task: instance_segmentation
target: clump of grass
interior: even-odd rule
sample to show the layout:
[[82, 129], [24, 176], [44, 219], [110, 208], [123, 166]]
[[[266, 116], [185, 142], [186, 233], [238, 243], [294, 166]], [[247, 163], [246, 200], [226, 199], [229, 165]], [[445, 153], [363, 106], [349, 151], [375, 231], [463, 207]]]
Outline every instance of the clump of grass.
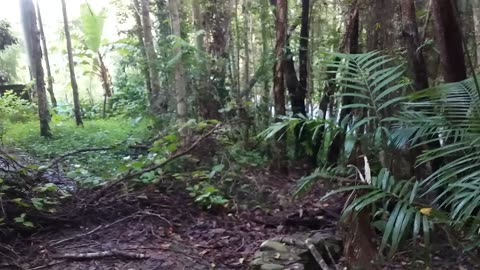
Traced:
[[[66, 152], [79, 149], [88, 148], [119, 146], [124, 146], [146, 140], [152, 134], [151, 129], [152, 123], [146, 119], [141, 120], [135, 119], [116, 118], [91, 120], [85, 121], [83, 127], [77, 127], [72, 120], [54, 118], [50, 124], [52, 131], [53, 137], [49, 139], [45, 139], [39, 135], [39, 125], [38, 121], [32, 121], [21, 123], [10, 124], [6, 126], [6, 131], [4, 135], [4, 145], [18, 148], [39, 160], [45, 162]], [[70, 157], [63, 162], [66, 166], [65, 171], [75, 178], [84, 180], [89, 179], [94, 182], [102, 181], [101, 179], [112, 177], [118, 172], [118, 168], [123, 164], [122, 158], [129, 155], [124, 151], [120, 149], [115, 151], [103, 151], [86, 153]]]

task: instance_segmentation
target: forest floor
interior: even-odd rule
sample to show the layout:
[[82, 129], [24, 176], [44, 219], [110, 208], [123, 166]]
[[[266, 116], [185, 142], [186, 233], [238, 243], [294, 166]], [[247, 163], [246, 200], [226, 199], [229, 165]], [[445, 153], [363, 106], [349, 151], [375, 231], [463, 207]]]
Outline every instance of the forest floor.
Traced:
[[[19, 235], [0, 244], [0, 269], [104, 270], [117, 269], [133, 270], [178, 269], [196, 270], [211, 269], [248, 269], [250, 261], [262, 242], [272, 237], [287, 236], [300, 232], [323, 231], [335, 232], [346, 197], [335, 197], [327, 201], [320, 200], [332, 187], [327, 181], [320, 183], [308, 194], [294, 200], [292, 194], [296, 187], [296, 180], [304, 174], [303, 168], [291, 169], [289, 176], [260, 169], [244, 170], [238, 186], [249, 186], [248, 192], [240, 191], [237, 197], [233, 198], [228, 209], [204, 209], [198, 206], [189, 195], [183, 182], [173, 179], [165, 179], [156, 184], [124, 193], [112, 200], [97, 206], [101, 211], [86, 214], [80, 220], [80, 224], [60, 223], [40, 228], [33, 234]], [[446, 247], [444, 241], [440, 241], [432, 252], [431, 269], [473, 269], [462, 254]], [[412, 252], [407, 249], [396, 258], [394, 263], [382, 266], [382, 269], [425, 269], [425, 262], [418, 258], [412, 258]]]

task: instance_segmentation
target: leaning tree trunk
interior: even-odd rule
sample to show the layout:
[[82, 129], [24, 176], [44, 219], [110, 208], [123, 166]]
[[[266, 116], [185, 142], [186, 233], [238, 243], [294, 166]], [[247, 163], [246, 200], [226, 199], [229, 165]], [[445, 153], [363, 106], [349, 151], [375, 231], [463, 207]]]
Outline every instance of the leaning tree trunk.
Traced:
[[434, 19], [435, 33], [436, 43], [440, 52], [440, 59], [442, 67], [444, 80], [447, 82], [457, 82], [466, 79], [467, 75], [465, 63], [461, 32], [455, 11], [456, 9], [454, 2], [447, 0], [433, 0], [432, 5], [432, 11]]
[[62, 5], [62, 9], [64, 24], [65, 37], [67, 46], [67, 50], [69, 65], [70, 77], [71, 81], [71, 85], [73, 93], [74, 113], [77, 126], [83, 125], [81, 114], [80, 102], [79, 97], [78, 87], [75, 74], [73, 57], [71, 40], [67, 13], [65, 0], [61, 0]]
[[152, 91], [150, 75], [148, 66], [148, 62], [146, 54], [145, 46], [143, 38], [144, 34], [143, 33], [142, 22], [140, 14], [141, 12], [141, 8], [140, 4], [137, 0], [133, 0], [134, 6], [133, 14], [134, 14], [136, 24], [135, 28], [135, 32], [138, 40], [138, 45], [141, 53], [142, 59], [143, 60], [141, 64], [143, 73], [145, 78], [145, 83], [144, 81], [145, 86], [148, 96], [151, 96]]
[[40, 34], [37, 25], [35, 10], [32, 0], [20, 0], [21, 7], [22, 23], [24, 28], [25, 40], [28, 55], [33, 77], [35, 81], [35, 90], [37, 94], [38, 104], [38, 109], [40, 124], [40, 135], [44, 137], [50, 137], [51, 135], [49, 124], [50, 115], [48, 109], [47, 97], [45, 88], [44, 73], [42, 65], [42, 52], [40, 42]]
[[[176, 98], [177, 118], [180, 123], [185, 123], [187, 119], [187, 114], [186, 91], [186, 86], [184, 70], [182, 59], [181, 55], [179, 59], [175, 65], [175, 78], [176, 94]], [[181, 38], [181, 24], [179, 15], [178, 6], [177, 0], [169, 0], [169, 8], [170, 12], [172, 29], [173, 34], [179, 38]], [[180, 55], [182, 54], [182, 50], [179, 46], [175, 51], [175, 54]]]
[[39, 1], [37, 0], [37, 7], [38, 21], [40, 33], [42, 41], [43, 50], [43, 54], [45, 58], [45, 62], [47, 73], [47, 79], [48, 85], [47, 90], [50, 96], [51, 103], [53, 108], [57, 107], [57, 102], [54, 94], [53, 87], [53, 77], [52, 77], [50, 64], [48, 50], [43, 25], [40, 8], [39, 3]]
[[157, 65], [157, 57], [154, 46], [154, 42], [152, 33], [152, 29], [149, 6], [149, 0], [141, 0], [142, 14], [142, 22], [144, 38], [144, 42], [147, 59], [147, 62], [149, 70], [152, 92], [150, 96], [150, 108], [152, 113], [154, 114], [167, 112], [167, 103], [166, 98], [161, 96], [161, 88], [159, 75], [159, 71]]

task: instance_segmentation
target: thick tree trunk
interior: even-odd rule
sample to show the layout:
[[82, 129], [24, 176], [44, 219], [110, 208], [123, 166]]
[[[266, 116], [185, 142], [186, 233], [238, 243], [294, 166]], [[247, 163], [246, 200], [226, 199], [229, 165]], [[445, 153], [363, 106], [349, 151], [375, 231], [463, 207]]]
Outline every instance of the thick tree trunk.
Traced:
[[[284, 64], [285, 66], [285, 48], [287, 44], [287, 35], [288, 13], [288, 0], [277, 0], [276, 7], [275, 26], [276, 32], [275, 55], [275, 60], [273, 84], [274, 106], [276, 117], [284, 116], [286, 114], [285, 99]], [[278, 141], [276, 146], [275, 160], [275, 168], [284, 171], [287, 170], [285, 162], [286, 156], [286, 149], [285, 138]]]
[[40, 41], [40, 34], [38, 29], [34, 5], [32, 0], [21, 0], [20, 2], [21, 8], [22, 22], [24, 29], [25, 41], [33, 78], [35, 81], [35, 90], [37, 95], [39, 120], [40, 120], [40, 135], [44, 137], [50, 137], [51, 135], [49, 124], [50, 115], [48, 109], [47, 97], [45, 88], [44, 73], [42, 65], [42, 53]]
[[[187, 119], [187, 114], [186, 91], [186, 86], [184, 70], [182, 58], [181, 56], [175, 65], [175, 78], [176, 94], [176, 98], [177, 118], [180, 123], [185, 123]], [[172, 29], [173, 34], [179, 38], [181, 38], [181, 25], [178, 8], [177, 0], [169, 0], [169, 8], [170, 12]], [[182, 50], [179, 46], [175, 51], [176, 54], [182, 54]]]
[[144, 37], [144, 42], [147, 59], [147, 63], [149, 70], [152, 91], [150, 97], [150, 109], [153, 114], [163, 113], [167, 113], [167, 102], [165, 97], [161, 93], [161, 88], [159, 74], [159, 70], [157, 64], [157, 56], [155, 51], [150, 14], [149, 4], [149, 0], [141, 0], [142, 18], [142, 24]]
[[[349, 14], [349, 22], [347, 26], [347, 30], [345, 34], [344, 45], [344, 50], [350, 54], [354, 54], [359, 53], [359, 12], [356, 1], [352, 4], [352, 8]], [[330, 146], [327, 157], [327, 162], [330, 164], [337, 164], [341, 155], [345, 139], [344, 134], [340, 133], [333, 140]], [[340, 114], [339, 122], [342, 122], [343, 119], [352, 112], [352, 108], [348, 108], [344, 109], [342, 107]], [[347, 96], [342, 98], [342, 106], [354, 103], [353, 97]], [[333, 94], [333, 89], [329, 89], [329, 95]], [[325, 106], [329, 102], [325, 102], [327, 103], [321, 104], [321, 106]], [[328, 87], [334, 87], [332, 84]]]
[[432, 11], [434, 20], [436, 43], [440, 52], [440, 57], [443, 73], [444, 80], [447, 82], [455, 82], [464, 80], [467, 77], [462, 40], [461, 30], [458, 22], [456, 16], [454, 3], [449, 0], [433, 0], [432, 5]]
[[[204, 3], [205, 7], [203, 13], [200, 0], [193, 0], [192, 4], [193, 8], [194, 26], [197, 32], [203, 31], [206, 33], [197, 36], [196, 43], [197, 51], [201, 54], [208, 51], [212, 56], [213, 61], [207, 64], [203, 62], [202, 56], [198, 57], [202, 67], [198, 78], [197, 95], [198, 112], [203, 119], [221, 119], [220, 110], [221, 106], [220, 97], [217, 87], [220, 86], [224, 87], [226, 73], [225, 66], [226, 62], [225, 55], [226, 46], [229, 44], [224, 38], [227, 33], [229, 37], [229, 32], [221, 32], [223, 26], [219, 26], [219, 32], [213, 31], [217, 24], [225, 24], [225, 27], [230, 28], [230, 19], [226, 22], [222, 17], [221, 9], [218, 13], [215, 9], [220, 8], [212, 1], [208, 1]], [[214, 46], [216, 41], [222, 43]], [[221, 66], [217, 70], [217, 65]], [[228, 14], [229, 18], [232, 16]]]
[[366, 45], [367, 51], [379, 50], [392, 51], [394, 47], [396, 39], [395, 36], [395, 20], [397, 19], [395, 10], [397, 1], [387, 0], [371, 0], [367, 7], [368, 11], [364, 14], [367, 26], [366, 27], [367, 32]]
[[65, 37], [66, 41], [68, 58], [71, 83], [72, 90], [73, 94], [74, 112], [76, 123], [79, 126], [83, 124], [81, 113], [80, 102], [79, 96], [78, 87], [75, 74], [73, 57], [71, 40], [69, 26], [68, 17], [67, 13], [65, 0], [61, 0], [62, 5], [62, 9], [64, 24]]
[[143, 38], [144, 34], [143, 33], [143, 29], [141, 17], [141, 8], [140, 4], [138, 0], [133, 0], [134, 6], [133, 14], [135, 18], [136, 24], [135, 31], [138, 41], [138, 43], [142, 57], [143, 62], [142, 63], [142, 71], [144, 75], [145, 79], [145, 83], [144, 81], [145, 86], [148, 96], [151, 96], [152, 92], [152, 89], [150, 75], [148, 66], [148, 62], [146, 54], [145, 46]]
[[416, 90], [426, 89], [429, 86], [427, 69], [423, 55], [422, 49], [420, 48], [421, 44], [417, 24], [415, 2], [414, 0], [400, 0], [401, 7], [403, 34], [407, 51], [409, 64], [413, 75], [414, 86]]
[[37, 11], [39, 28], [42, 42], [43, 49], [43, 53], [45, 60], [45, 64], [47, 72], [47, 79], [48, 85], [47, 90], [50, 96], [51, 103], [53, 108], [57, 107], [57, 102], [54, 94], [53, 87], [53, 77], [52, 77], [50, 64], [48, 50], [43, 25], [39, 3], [39, 1], [37, 0]]

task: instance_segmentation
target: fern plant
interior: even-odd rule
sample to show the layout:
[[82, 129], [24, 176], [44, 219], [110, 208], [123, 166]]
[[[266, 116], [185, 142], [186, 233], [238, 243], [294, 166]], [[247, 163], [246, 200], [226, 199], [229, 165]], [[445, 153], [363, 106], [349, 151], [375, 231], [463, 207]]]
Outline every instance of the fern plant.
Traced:
[[392, 143], [399, 147], [406, 144], [422, 147], [433, 142], [441, 147], [429, 149], [419, 156], [419, 163], [427, 163], [439, 159], [444, 161], [444, 165], [435, 171], [422, 182], [421, 186], [424, 191], [423, 197], [436, 197], [432, 203], [437, 209], [447, 212], [450, 224], [454, 228], [466, 235], [466, 239], [478, 239], [480, 226], [479, 218], [480, 212], [480, 98], [478, 87], [473, 77], [462, 82], [446, 84], [422, 91], [412, 96], [407, 109], [393, 119], [400, 123], [393, 135]]

